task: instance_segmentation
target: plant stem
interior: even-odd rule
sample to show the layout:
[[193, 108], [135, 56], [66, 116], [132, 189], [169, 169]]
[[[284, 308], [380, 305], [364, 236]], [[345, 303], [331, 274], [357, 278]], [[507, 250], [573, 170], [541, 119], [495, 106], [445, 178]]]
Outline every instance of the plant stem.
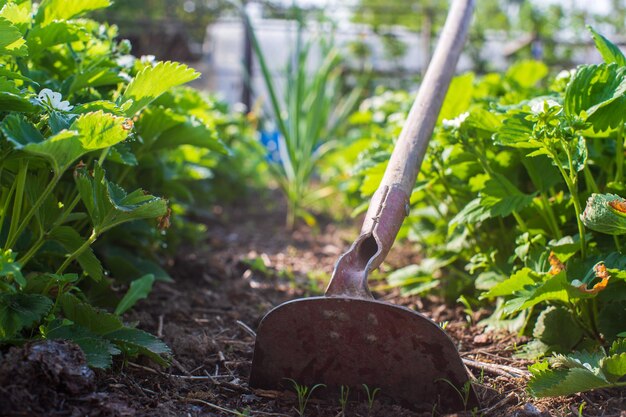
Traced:
[[40, 234], [39, 238], [37, 240], [24, 256], [18, 260], [18, 261], [22, 267], [29, 262], [32, 257], [34, 256], [41, 247], [45, 241], [46, 235], [56, 228], [57, 226], [61, 225], [73, 210], [80, 200], [80, 196], [76, 194], [70, 205], [67, 206], [63, 212], [55, 221], [46, 232]]
[[69, 266], [71, 262], [79, 256], [94, 243], [98, 236], [98, 232], [94, 229], [91, 234], [89, 238], [78, 248], [71, 254], [66, 259], [56, 272], [57, 276], [63, 273], [65, 269]]
[[551, 226], [553, 232], [556, 239], [562, 239], [562, 234], [560, 229], [553, 209], [545, 193], [540, 193], [540, 198], [542, 202], [546, 213], [550, 223], [550, 228]]
[[24, 198], [26, 178], [28, 169], [28, 161], [24, 162], [21, 162], [19, 168], [15, 181], [16, 186], [12, 212], [11, 215], [9, 230], [7, 237], [6, 249], [11, 249], [13, 246], [12, 237], [16, 234], [19, 229], [19, 223], [24, 203]]
[[27, 226], [30, 220], [52, 191], [62, 176], [59, 174], [55, 174], [51, 181], [36, 201], [23, 219], [16, 231], [13, 235], [9, 234], [7, 241], [4, 248], [12, 248], [16, 241]]
[[623, 137], [624, 125], [621, 123], [617, 131], [616, 144], [616, 167], [615, 182], [621, 182], [623, 177], [624, 155], [624, 139]]
[[622, 252], [621, 245], [619, 241], [619, 237], [617, 235], [613, 235], [614, 241], [617, 251], [621, 254]]
[[586, 186], [587, 184], [587, 189], [589, 193], [600, 193], [599, 188], [588, 166], [585, 166], [583, 170]]
[[2, 208], [2, 212], [0, 214], [0, 236], [2, 231], [11, 200], [16, 187], [16, 182], [14, 181], [10, 189], [7, 191], [6, 187], [3, 191], [2, 200], [4, 204]]
[[[584, 226], [580, 217], [582, 213], [582, 209], [580, 204], [577, 186], [575, 182], [577, 174], [574, 174], [573, 180], [568, 174], [559, 162], [558, 156], [550, 149], [547, 149], [550, 155], [555, 162], [564, 180], [569, 191], [574, 204], [576, 218], [580, 241], [580, 247], [582, 260], [586, 258], [586, 246], [584, 230]], [[571, 173], [573, 171], [573, 164], [570, 156], [568, 152], [569, 168]]]

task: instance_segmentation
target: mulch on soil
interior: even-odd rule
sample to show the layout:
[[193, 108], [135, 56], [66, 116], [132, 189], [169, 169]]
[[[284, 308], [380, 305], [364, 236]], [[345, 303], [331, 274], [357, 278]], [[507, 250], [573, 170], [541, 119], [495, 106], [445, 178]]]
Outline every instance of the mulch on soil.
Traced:
[[[0, 416], [226, 416], [239, 415], [262, 416], [296, 416], [294, 392], [252, 390], [247, 384], [254, 344], [254, 330], [265, 313], [284, 301], [305, 296], [324, 287], [319, 278], [329, 277], [335, 261], [357, 235], [357, 224], [340, 227], [328, 222], [314, 229], [302, 226], [290, 233], [284, 229], [284, 212], [280, 209], [265, 211], [255, 204], [240, 204], [238, 208], [216, 209], [216, 220], [208, 223], [207, 244], [200, 248], [184, 248], [169, 267], [176, 283], [158, 283], [150, 297], [140, 302], [125, 320], [140, 322], [139, 327], [161, 337], [174, 351], [171, 368], [163, 369], [144, 359], [116, 363], [113, 370], [93, 372], [84, 367], [84, 356], [70, 344], [60, 343], [38, 348], [31, 345], [6, 351], [0, 363]], [[602, 390], [565, 398], [537, 399], [529, 397], [525, 390], [528, 362], [514, 357], [515, 347], [525, 340], [507, 332], [486, 333], [475, 325], [470, 325], [462, 308], [447, 306], [433, 298], [401, 297], [397, 291], [377, 295], [387, 301], [417, 309], [437, 322], [449, 321], [446, 330], [455, 342], [472, 375], [482, 408], [475, 413], [460, 413], [455, 415], [513, 416], [524, 417], [577, 415], [582, 402], [584, 416], [626, 416], [626, 390]], [[345, 416], [415, 416], [419, 414], [381, 400], [375, 400], [371, 407], [364, 401], [348, 403]], [[304, 413], [308, 416], [341, 416], [339, 403], [311, 399]], [[394, 248], [388, 263], [399, 266], [418, 260], [409, 246]], [[474, 323], [488, 312], [477, 311], [470, 321]]]

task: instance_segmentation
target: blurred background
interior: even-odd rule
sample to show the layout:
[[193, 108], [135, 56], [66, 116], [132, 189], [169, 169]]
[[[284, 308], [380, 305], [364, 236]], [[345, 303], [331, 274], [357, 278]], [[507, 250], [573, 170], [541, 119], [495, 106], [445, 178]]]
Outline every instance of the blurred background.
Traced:
[[[410, 88], [424, 71], [444, 20], [448, 2], [436, 0], [353, 0], [341, 2], [321, 0], [277, 1], [259, 0], [243, 2], [273, 75], [279, 84], [290, 55], [290, 47], [300, 27], [305, 38], [329, 36], [342, 53], [346, 72], [357, 74], [367, 70], [372, 84], [396, 88]], [[255, 91], [262, 89], [262, 82], [238, 7], [243, 4], [224, 0], [120, 0], [101, 14], [104, 19], [119, 26], [122, 37], [132, 41], [134, 55], [152, 55], [161, 60], [176, 60], [190, 63], [204, 75], [194, 86], [216, 92], [229, 103], [242, 102], [249, 106]], [[478, 0], [468, 45], [459, 65], [458, 71], [470, 70], [479, 73], [504, 69], [517, 60], [531, 58], [539, 60], [556, 69], [570, 68], [584, 62], [596, 62], [600, 59], [585, 28], [589, 24], [619, 45], [625, 41], [622, 31], [626, 17], [626, 0]], [[322, 52], [312, 51], [307, 65], [313, 68], [320, 65]]]

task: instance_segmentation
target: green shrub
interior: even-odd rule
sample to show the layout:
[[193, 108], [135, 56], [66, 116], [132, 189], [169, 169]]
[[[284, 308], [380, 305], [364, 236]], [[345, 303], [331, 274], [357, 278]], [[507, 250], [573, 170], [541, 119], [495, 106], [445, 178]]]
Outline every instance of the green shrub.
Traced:
[[[205, 184], [227, 149], [218, 136], [230, 125], [239, 126], [238, 120], [226, 120], [219, 103], [193, 90], [179, 86], [197, 78], [200, 74], [183, 64], [131, 57], [128, 41], [116, 41], [116, 28], [82, 17], [87, 12], [110, 5], [110, 0], [45, 0], [35, 8], [30, 1], [7, 1], [0, 10], [0, 287], [0, 343], [17, 343], [27, 338], [71, 339], [82, 347], [91, 366], [108, 367], [114, 354], [147, 355], [159, 363], [166, 362], [161, 355], [170, 353], [166, 345], [152, 335], [124, 324], [119, 316], [148, 294], [155, 280], [172, 280], [155, 260], [170, 222], [171, 207], [180, 216], [194, 200], [195, 189], [207, 189]], [[128, 285], [128, 291], [120, 301], [109, 287], [114, 281]], [[182, 232], [184, 222], [176, 220]], [[145, 186], [155, 195], [142, 191]], [[110, 307], [113, 313], [99, 307]]]
[[[411, 265], [388, 276], [389, 284], [402, 287], [404, 294], [437, 291], [451, 301], [468, 292], [497, 306], [485, 325], [508, 328], [534, 337], [522, 352], [527, 356], [536, 357], [552, 353], [567, 354], [574, 350], [601, 351], [624, 336], [626, 317], [626, 258], [622, 253], [626, 206], [624, 179], [624, 125], [626, 121], [626, 61], [618, 48], [592, 30], [597, 46], [607, 63], [582, 66], [547, 80], [548, 68], [540, 62], [526, 61], [514, 65], [504, 75], [488, 74], [479, 79], [470, 73], [457, 77], [451, 85], [430, 147], [411, 197], [412, 211], [401, 234], [418, 243], [424, 258], [420, 265]], [[369, 197], [377, 187], [394, 143], [410, 103], [407, 94], [386, 92], [369, 99], [351, 119], [360, 138], [371, 138], [370, 144], [353, 167], [361, 198]], [[588, 385], [570, 385], [557, 392], [563, 393], [620, 384], [626, 365], [622, 352], [609, 358], [612, 375], [588, 377]], [[572, 376], [571, 372], [547, 371], [545, 367], [535, 372], [536, 378], [555, 378], [554, 385]], [[533, 383], [533, 394], [542, 395], [557, 391], [541, 391], [550, 384]], [[561, 359], [554, 366], [564, 366]]]

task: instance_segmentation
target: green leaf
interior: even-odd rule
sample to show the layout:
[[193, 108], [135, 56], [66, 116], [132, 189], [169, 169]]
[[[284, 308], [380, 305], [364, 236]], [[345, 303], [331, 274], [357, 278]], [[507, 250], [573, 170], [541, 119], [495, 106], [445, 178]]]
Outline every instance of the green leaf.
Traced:
[[39, 111], [39, 107], [28, 99], [33, 95], [25, 91], [20, 91], [14, 81], [10, 80], [3, 76], [0, 76], [0, 111], [15, 112], [26, 112], [31, 113]]
[[30, 143], [22, 148], [25, 152], [42, 157], [49, 161], [55, 173], [59, 175], [63, 172], [78, 158], [87, 152], [82, 147], [80, 143], [80, 135], [77, 131], [63, 130], [42, 142], [36, 143]]
[[574, 368], [572, 369], [550, 369], [538, 372], [534, 372], [528, 384], [528, 388], [532, 395], [538, 397], [542, 397], [568, 395], [600, 388], [612, 386], [609, 382], [586, 369], [582, 368]]
[[81, 198], [91, 218], [94, 228], [98, 234], [118, 225], [129, 221], [147, 218], [154, 218], [165, 215], [167, 211], [167, 202], [162, 199], [146, 194], [140, 189], [128, 194], [122, 188], [106, 180], [104, 170], [96, 163], [93, 176], [84, 168], [77, 170], [75, 176]]
[[135, 305], [138, 300], [147, 298], [148, 294], [151, 292], [153, 284], [155, 280], [155, 276], [151, 274], [147, 274], [142, 277], [135, 280], [130, 284], [130, 287], [125, 295], [118, 304], [115, 310], [115, 314], [120, 315], [122, 314]]
[[494, 136], [494, 142], [499, 145], [517, 148], [524, 148], [535, 149], [540, 147], [541, 143], [531, 140], [533, 133], [533, 123], [527, 119], [528, 113], [519, 111], [510, 114], [503, 122], [502, 125], [498, 131]]
[[621, 235], [626, 234], [626, 200], [614, 194], [597, 194], [593, 193], [587, 201], [586, 207], [581, 217], [583, 224], [590, 229], [599, 232], [612, 235]]
[[124, 81], [124, 79], [119, 76], [118, 72], [110, 68], [105, 68], [98, 66], [81, 71], [81, 72], [76, 75], [70, 87], [69, 92], [72, 93], [88, 87], [92, 88], [110, 85], [114, 85]]
[[511, 295], [527, 287], [532, 287], [541, 280], [540, 274], [528, 268], [524, 268], [514, 273], [510, 278], [509, 278], [499, 283], [493, 287], [487, 292], [481, 295], [481, 298], [488, 298]]
[[469, 73], [454, 77], [449, 87], [438, 118], [438, 123], [445, 119], [453, 119], [468, 110], [472, 99], [474, 75], [472, 72], [467, 72]]
[[55, 21], [44, 27], [38, 26], [33, 27], [28, 33], [26, 39], [30, 58], [36, 57], [47, 49], [53, 46], [73, 42], [79, 40], [82, 28], [78, 25], [63, 21]]
[[109, 245], [102, 253], [104, 262], [107, 267], [116, 278], [129, 281], [135, 277], [146, 274], [154, 275], [155, 281], [174, 282], [168, 273], [155, 262], [144, 256], [138, 256], [130, 251], [117, 246]]
[[183, 123], [187, 120], [186, 117], [170, 109], [159, 106], [157, 107], [151, 106], [143, 111], [136, 124], [135, 127], [139, 135], [141, 136], [145, 143], [151, 145], [158, 137], [161, 133]]
[[534, 196], [523, 193], [504, 176], [497, 173], [493, 173], [491, 178], [486, 181], [480, 192], [479, 198], [473, 200], [464, 207], [450, 222], [452, 231], [455, 225], [467, 223], [471, 224], [495, 217], [505, 217], [513, 213], [523, 209], [531, 204]]
[[34, 294], [25, 294], [18, 293], [14, 294], [0, 294], [0, 338], [10, 338], [14, 336], [25, 327], [29, 327], [40, 321], [50, 310], [53, 304], [49, 298], [42, 295]]
[[66, 318], [95, 334], [100, 335], [104, 335], [123, 328], [124, 326], [119, 316], [115, 315], [94, 307], [86, 303], [79, 300], [76, 296], [66, 293], [59, 298], [63, 313]]
[[101, 149], [112, 146], [123, 141], [128, 137], [130, 130], [126, 124], [128, 119], [120, 117], [100, 111], [93, 112], [81, 115], [72, 125], [70, 129], [78, 131], [81, 136], [81, 144], [85, 150], [94, 150]]
[[570, 299], [567, 289], [571, 286], [566, 278], [564, 270], [561, 272], [548, 278], [544, 281], [532, 287], [526, 287], [516, 292], [515, 297], [505, 303], [504, 310], [508, 315], [531, 307], [541, 302], [548, 301], [555, 301], [568, 302]]
[[[5, 77], [8, 79], [15, 80], [15, 79], [32, 83], [37, 86], [39, 86], [40, 85], [30, 78], [27, 77], [18, 72], [15, 72], [7, 69], [1, 66], [0, 67], [0, 76]], [[12, 4], [14, 3], [9, 3]]]
[[81, 326], [74, 324], [65, 324], [59, 320], [55, 320], [48, 326], [49, 328], [46, 332], [46, 338], [51, 339], [60, 339], [72, 341], [78, 345], [86, 356], [87, 364], [91, 367], [106, 369], [112, 365], [112, 356], [121, 353], [110, 341], [93, 333]]
[[[68, 226], [58, 226], [52, 230], [49, 234], [50, 239], [58, 242], [70, 253], [74, 252], [85, 243], [85, 241], [76, 230]], [[91, 248], [89, 248], [76, 258], [82, 268], [86, 271], [89, 276], [96, 281], [99, 281], [103, 276], [103, 267]]]
[[105, 336], [114, 342], [123, 350], [132, 355], [137, 353], [145, 355], [161, 365], [167, 365], [168, 361], [160, 355], [171, 355], [171, 351], [167, 345], [159, 339], [148, 333], [138, 329], [126, 327], [109, 333]]
[[621, 332], [623, 332], [625, 328], [626, 318], [626, 301], [623, 296], [619, 300], [611, 302], [605, 303], [599, 312], [598, 323], [598, 328], [608, 342], [615, 340]]
[[119, 143], [110, 148], [107, 160], [130, 166], [137, 166], [138, 162], [137, 158], [133, 152], [129, 143]]
[[574, 77], [568, 85], [565, 93], [564, 108], [567, 116], [586, 116], [586, 120], [591, 123], [594, 131], [599, 132], [604, 131], [610, 128], [615, 128], [625, 120], [623, 115], [626, 111], [626, 68], [613, 64], [588, 65], [580, 66]]
[[543, 155], [539, 156], [533, 157], [524, 157], [521, 161], [529, 175], [533, 184], [539, 192], [543, 193], [548, 192], [550, 188], [562, 182], [562, 178], [558, 169], [554, 166], [549, 158]]
[[67, 20], [81, 15], [91, 11], [107, 7], [111, 4], [111, 0], [44, 0], [40, 5], [36, 16], [35, 17], [35, 22], [41, 26], [45, 26], [56, 20]]
[[19, 149], [20, 148], [30, 143], [39, 143], [43, 141], [44, 137], [34, 125], [26, 120], [23, 116], [18, 113], [12, 113], [6, 116], [0, 125], [0, 129], [8, 140]]
[[129, 132], [124, 126], [125, 118], [100, 111], [80, 115], [71, 126], [71, 130], [64, 130], [41, 142], [28, 144], [23, 148], [26, 152], [46, 158], [51, 164], [56, 174], [62, 174], [76, 159], [91, 151], [106, 148], [122, 141], [128, 137]]
[[28, 54], [28, 50], [25, 39], [22, 36], [22, 32], [8, 20], [4, 17], [0, 17], [0, 55], [26, 56]]
[[591, 32], [591, 35], [598, 50], [607, 64], [614, 63], [620, 66], [626, 66], [626, 58], [618, 47], [596, 31], [591, 26], [587, 25], [587, 29]]
[[129, 116], [132, 116], [168, 90], [176, 86], [184, 84], [199, 77], [199, 73], [183, 64], [168, 61], [158, 63], [154, 66], [149, 66], [142, 70], [128, 85], [121, 99], [121, 103], [128, 106], [125, 113]]
[[623, 338], [616, 339], [612, 344], [609, 351], [610, 355], [615, 355], [619, 354], [626, 353], [626, 338], [623, 337], [625, 336], [620, 336]]
[[524, 88], [529, 88], [534, 87], [537, 83], [548, 75], [549, 71], [548, 67], [543, 62], [532, 60], [527, 60], [518, 62], [510, 67], [507, 71], [505, 75], [507, 79]]
[[604, 373], [611, 382], [616, 382], [623, 378], [626, 374], [626, 353], [622, 353], [609, 356], [604, 359], [602, 363], [602, 369]]
[[172, 149], [184, 145], [190, 145], [215, 151], [224, 154], [228, 153], [222, 142], [215, 136], [215, 132], [211, 130], [202, 123], [197, 120], [192, 119], [182, 124], [180, 124], [161, 133], [152, 147], [153, 150], [166, 149]]
[[573, 347], [579, 342], [583, 335], [581, 328], [577, 325], [569, 311], [562, 307], [550, 306], [542, 311], [537, 319], [533, 332], [534, 337], [550, 347], [550, 350], [559, 353], [563, 353], [570, 352]]
[[0, 251], [0, 277], [8, 277], [12, 279], [21, 287], [26, 286], [27, 282], [23, 275], [21, 271], [21, 265], [17, 262], [15, 262], [16, 255], [12, 251], [10, 248], [5, 251]]

